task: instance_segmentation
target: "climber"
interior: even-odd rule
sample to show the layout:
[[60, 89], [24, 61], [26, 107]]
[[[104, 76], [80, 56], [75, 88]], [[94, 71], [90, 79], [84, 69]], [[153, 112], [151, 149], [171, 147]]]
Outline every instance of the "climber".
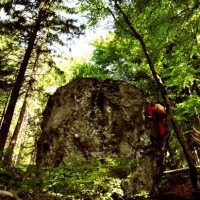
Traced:
[[157, 121], [158, 125], [159, 133], [162, 138], [165, 136], [164, 124], [165, 116], [166, 118], [166, 113], [165, 108], [163, 103], [159, 102], [156, 103], [152, 105], [149, 105], [147, 109], [147, 116], [145, 117], [152, 119], [150, 118], [154, 118]]

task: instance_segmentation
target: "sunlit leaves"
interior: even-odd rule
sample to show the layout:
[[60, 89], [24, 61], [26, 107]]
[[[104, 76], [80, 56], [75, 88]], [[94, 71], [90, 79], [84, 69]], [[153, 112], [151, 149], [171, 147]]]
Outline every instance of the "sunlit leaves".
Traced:
[[[104, 160], [102, 159], [91, 159], [90, 161], [86, 161], [83, 159], [75, 156], [68, 161], [65, 166], [53, 167], [39, 167], [34, 165], [24, 166], [16, 166], [15, 168], [11, 168], [7, 169], [1, 168], [0, 172], [0, 176], [1, 186], [14, 189], [20, 195], [29, 195], [34, 196], [35, 194], [46, 193], [46, 194], [66, 197], [80, 198], [84, 195], [93, 199], [99, 198], [101, 196], [105, 198], [109, 198], [114, 191], [119, 193], [117, 194], [123, 194], [122, 190], [120, 186], [121, 180], [116, 172], [113, 176], [112, 171], [116, 168], [131, 168], [131, 166], [134, 162], [130, 160], [126, 162], [126, 166], [118, 159], [109, 158]], [[114, 165], [111, 163], [117, 163]]]
[[199, 117], [200, 105], [200, 98], [198, 96], [194, 95], [190, 95], [183, 103], [180, 103], [176, 105], [177, 118], [178, 120], [182, 120], [186, 121], [192, 125], [196, 120], [197, 119], [194, 119]]

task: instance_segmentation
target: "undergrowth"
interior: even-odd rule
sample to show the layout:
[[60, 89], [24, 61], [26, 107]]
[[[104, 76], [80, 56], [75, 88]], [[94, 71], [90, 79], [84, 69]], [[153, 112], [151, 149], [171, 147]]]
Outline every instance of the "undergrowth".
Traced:
[[124, 161], [117, 159], [110, 158], [102, 159], [94, 159], [90, 161], [85, 161], [81, 159], [76, 158], [69, 161], [67, 165], [63, 166], [53, 167], [42, 167], [35, 165], [18, 165], [14, 167], [0, 167], [0, 189], [16, 191], [19, 196], [28, 195], [33, 196], [37, 194], [46, 194], [58, 196], [73, 197], [73, 199], [80, 199], [83, 195], [95, 199], [100, 196], [103, 196], [105, 200], [110, 197], [112, 193], [116, 192], [117, 193], [123, 195], [123, 191], [120, 187], [121, 179], [129, 174], [136, 166], [135, 160]]

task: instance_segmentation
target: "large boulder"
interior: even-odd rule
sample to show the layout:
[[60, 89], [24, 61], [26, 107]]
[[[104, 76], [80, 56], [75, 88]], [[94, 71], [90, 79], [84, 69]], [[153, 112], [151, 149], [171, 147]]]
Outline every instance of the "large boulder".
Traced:
[[55, 166], [67, 164], [70, 157], [75, 156], [80, 156], [85, 159], [98, 158], [104, 158], [109, 157], [129, 160], [134, 158], [138, 164], [130, 174], [122, 180], [121, 184], [126, 196], [133, 196], [143, 190], [149, 192], [155, 189], [155, 185], [162, 170], [163, 153], [162, 148], [162, 142], [157, 142], [158, 136], [157, 128], [154, 121], [145, 118], [144, 114], [147, 106], [146, 99], [143, 93], [134, 86], [128, 83], [122, 81], [106, 80], [102, 81], [95, 79], [85, 78], [81, 78], [73, 81], [64, 86], [60, 87], [49, 99], [45, 110], [41, 127], [42, 132], [37, 144], [38, 148], [36, 160], [37, 164]]

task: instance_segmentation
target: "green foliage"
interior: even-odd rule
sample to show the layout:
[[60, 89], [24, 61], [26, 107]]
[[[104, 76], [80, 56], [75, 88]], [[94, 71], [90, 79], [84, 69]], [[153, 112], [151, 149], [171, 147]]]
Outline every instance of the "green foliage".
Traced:
[[[9, 131], [2, 131], [0, 135], [5, 134], [5, 139], [8, 135], [7, 143], [10, 138], [15, 125], [17, 124], [18, 116], [24, 97], [23, 93], [26, 92], [30, 77], [34, 68], [35, 70], [34, 78], [31, 77], [35, 85], [31, 84], [32, 96], [35, 101], [32, 106], [29, 104], [28, 111], [23, 115], [27, 117], [27, 113], [31, 113], [30, 118], [24, 117], [21, 129], [26, 129], [27, 135], [34, 135], [36, 139], [36, 133], [39, 129], [39, 123], [42, 111], [47, 100], [47, 93], [53, 93], [57, 87], [61, 86], [65, 81], [65, 75], [53, 61], [58, 54], [52, 46], [59, 45], [66, 46], [73, 37], [77, 37], [83, 33], [84, 26], [82, 22], [77, 20], [78, 7], [72, 8], [69, 4], [69, 2], [57, 0], [55, 1], [45, 1], [40, 5], [41, 1], [7, 1], [5, 5], [0, 4], [1, 11], [0, 22], [1, 27], [0, 48], [1, 53], [0, 60], [0, 72], [5, 72], [0, 74], [0, 90], [4, 90], [0, 97], [0, 113], [4, 122], [8, 123], [10, 135], [6, 134]], [[5, 102], [10, 99], [9, 98], [11, 88], [16, 85], [20, 86], [20, 91], [14, 93], [15, 99], [17, 99], [17, 104]], [[15, 108], [15, 115], [12, 119], [12, 125], [11, 122], [11, 118], [7, 121], [6, 107], [10, 112], [9, 116], [12, 116]], [[32, 138], [32, 149], [28, 151], [29, 152], [33, 152], [33, 143], [37, 140]], [[22, 81], [15, 78], [18, 71]], [[29, 59], [29, 52], [27, 55], [27, 45], [32, 57]], [[22, 157], [27, 157], [27, 151], [26, 151]], [[16, 101], [11, 98], [9, 102], [14, 102]], [[29, 46], [30, 43], [34, 44], [33, 47]], [[30, 141], [30, 137], [28, 137], [28, 144]], [[18, 84], [14, 82], [18, 80]], [[19, 70], [20, 65], [22, 70]], [[10, 110], [10, 104], [12, 108]]]
[[90, 26], [94, 26], [98, 24], [101, 20], [108, 16], [108, 11], [105, 5], [104, 1], [88, 0], [87, 1], [83, 0], [79, 0], [79, 3], [81, 3], [80, 11], [83, 13], [85, 13], [83, 14], [90, 17], [87, 17], [89, 27]]
[[102, 79], [111, 78], [111, 77], [107, 70], [105, 70], [101, 68], [96, 65], [93, 65], [89, 63], [84, 63], [79, 65], [78, 65], [74, 67], [73, 71], [73, 75], [71, 75], [75, 78], [80, 77], [89, 78], [93, 78]]
[[95, 48], [92, 56], [90, 60], [83, 62], [75, 63], [74, 68], [73, 77], [90, 77], [102, 79], [110, 78], [110, 79], [127, 81], [142, 88], [147, 91], [151, 91], [154, 86], [155, 91], [155, 84], [152, 84], [152, 80], [150, 72], [147, 65], [142, 57], [142, 53], [137, 44], [133, 41], [129, 39], [125, 39], [114, 34], [110, 33], [105, 39], [102, 38], [94, 41], [93, 44], [94, 48]]
[[196, 117], [197, 118], [198, 118], [200, 107], [200, 100], [199, 96], [195, 95], [190, 95], [184, 102], [177, 104], [175, 109], [177, 116], [177, 120], [182, 121], [186, 121], [192, 125], [194, 122]]
[[86, 161], [80, 158], [74, 157], [68, 160], [68, 164], [64, 166], [54, 167], [39, 167], [35, 165], [30, 165], [26, 166], [19, 165], [12, 168], [8, 168], [0, 167], [0, 189], [14, 190], [21, 196], [26, 195], [30, 195], [34, 196], [35, 194], [44, 193], [52, 195], [69, 197], [75, 198], [79, 198], [83, 195], [87, 196], [93, 199], [102, 196], [105, 198], [109, 198], [112, 193], [116, 192], [123, 195], [120, 185], [122, 178], [127, 176], [136, 166], [135, 160], [131, 160], [131, 159], [127, 161], [118, 159], [111, 158], [101, 159], [94, 159], [90, 161]]
[[187, 162], [186, 162], [184, 153], [183, 153], [180, 143], [176, 140], [178, 139], [174, 136], [174, 132], [172, 132], [172, 137], [170, 137], [170, 145], [168, 151], [169, 154], [166, 156], [167, 164], [168, 169], [175, 169], [185, 167], [187, 166]]
[[[6, 103], [9, 97], [11, 89], [12, 89], [15, 79], [18, 68], [16, 62], [18, 54], [20, 54], [19, 49], [14, 39], [15, 38], [13, 38], [9, 36], [5, 36], [1, 35], [0, 38], [0, 83], [0, 94], [1, 92], [0, 99], [0, 114], [3, 115], [4, 109], [6, 105]], [[18, 52], [17, 53], [14, 51], [18, 50]]]
[[[180, 129], [190, 145], [191, 133], [190, 131], [192, 126], [199, 127], [199, 118], [200, 104], [199, 100], [200, 92], [200, 84], [199, 77], [200, 73], [199, 66], [200, 56], [199, 52], [200, 36], [199, 26], [200, 10], [200, 5], [198, 1], [194, 0], [186, 1], [187, 0], [179, 1], [162, 0], [156, 2], [152, 0], [144, 1], [132, 0], [134, 1], [117, 1], [119, 5], [131, 23], [144, 40], [151, 58], [158, 74], [166, 87], [168, 94], [175, 112], [175, 116], [179, 124]], [[113, 34], [104, 40], [98, 40], [94, 42], [95, 49], [91, 61], [95, 68], [106, 69], [110, 75], [111, 78], [124, 80], [132, 83], [142, 89], [148, 94], [152, 96], [156, 99], [159, 99], [159, 89], [152, 77], [140, 44], [132, 35], [123, 17], [118, 11], [115, 6], [115, 1], [110, 0], [106, 4], [101, 11], [106, 15], [114, 16]], [[181, 166], [185, 165], [185, 159], [179, 143], [174, 134], [171, 135], [170, 147], [172, 150], [172, 157], [171, 161], [173, 166]], [[91, 0], [84, 4], [88, 6], [88, 12], [91, 12], [91, 17], [99, 13], [94, 11], [95, 5], [99, 5], [96, 0]], [[87, 4], [93, 2], [92, 7]], [[184, 134], [186, 132], [189, 134]]]
[[[159, 89], [153, 79], [146, 60], [140, 45], [136, 39], [131, 35], [122, 17], [117, 11], [112, 0], [104, 1], [89, 0], [87, 1], [82, 0], [75, 3], [82, 3], [80, 9], [89, 21], [88, 25], [95, 25], [103, 19], [111, 15], [110, 10], [115, 17], [113, 21], [112, 32], [104, 39], [95, 40], [93, 44], [95, 48], [91, 60], [82, 62], [72, 63], [73, 74], [65, 72], [59, 69], [59, 64], [51, 58], [59, 55], [52, 51], [55, 51], [54, 44], [65, 45], [74, 37], [82, 33], [84, 27], [80, 23], [75, 16], [78, 12], [77, 8], [70, 8], [66, 5], [69, 1], [50, 1], [49, 3], [56, 2], [50, 5], [47, 14], [47, 20], [42, 22], [42, 27], [37, 39], [38, 42], [37, 47], [42, 46], [41, 50], [42, 54], [38, 64], [38, 68], [31, 105], [29, 108], [30, 117], [28, 121], [27, 139], [25, 146], [32, 146], [36, 139], [39, 128], [42, 111], [46, 103], [49, 93], [52, 94], [56, 88], [68, 82], [71, 78], [82, 77], [93, 77], [101, 79], [109, 78], [127, 81], [136, 85], [150, 95], [158, 98]], [[145, 1], [134, 0], [132, 1], [118, 1], [131, 22], [139, 33], [141, 34], [148, 48], [150, 55], [158, 73], [161, 77], [167, 89], [169, 96], [172, 101], [176, 118], [180, 125], [182, 132], [187, 132], [193, 126], [197, 127], [199, 123], [198, 119], [200, 107], [199, 97], [200, 93], [199, 70], [200, 57], [199, 50], [200, 39], [199, 24], [199, 10], [200, 6], [197, 0], [170, 1], [168, 0], [155, 1], [151, 0]], [[0, 100], [0, 113], [2, 114], [20, 63], [24, 53], [26, 43], [37, 12], [36, 7], [38, 3], [18, 1], [14, 2], [2, 0], [0, 6], [10, 18], [5, 20], [2, 15], [0, 22], [1, 27], [0, 48], [0, 89], [1, 93]], [[130, 163], [122, 165], [120, 162], [107, 160], [110, 171], [104, 171], [105, 174], [111, 174], [119, 178], [125, 177], [131, 167]], [[180, 166], [184, 165], [184, 157], [180, 150], [181, 148], [172, 133], [170, 145], [173, 150], [173, 154], [172, 165]], [[66, 176], [59, 167], [57, 176], [53, 170], [53, 174], [49, 173], [54, 181], [50, 183], [43, 177], [49, 188], [43, 188], [42, 183], [36, 180], [32, 187], [37, 184], [41, 185], [41, 192], [51, 190], [59, 193], [59, 174]], [[33, 51], [26, 75], [27, 80], [34, 62], [37, 49]], [[90, 192], [94, 186], [94, 178], [89, 178], [83, 173], [79, 177], [89, 179], [87, 183]], [[22, 157], [30, 158], [26, 155], [33, 151], [26, 148], [23, 153]], [[94, 177], [101, 171], [97, 171], [90, 176]], [[72, 179], [76, 188], [79, 183]], [[68, 190], [73, 190], [73, 187], [67, 186]], [[28, 168], [22, 172], [28, 174]], [[26, 191], [27, 188], [22, 188], [22, 191]], [[27, 179], [26, 185], [31, 181]], [[37, 190], [31, 189], [33, 193]], [[22, 89], [22, 94], [26, 89]], [[74, 173], [73, 176], [77, 178]]]

